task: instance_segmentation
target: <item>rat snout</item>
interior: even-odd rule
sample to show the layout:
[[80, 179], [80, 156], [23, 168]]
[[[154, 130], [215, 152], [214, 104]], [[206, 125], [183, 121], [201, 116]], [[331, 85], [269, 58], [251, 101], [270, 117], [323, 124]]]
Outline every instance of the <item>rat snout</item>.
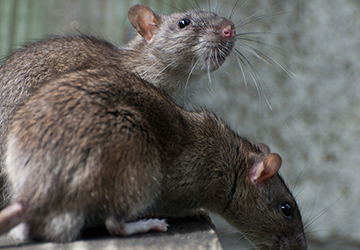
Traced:
[[295, 250], [307, 250], [307, 242], [304, 233], [300, 233], [302, 234], [298, 234], [295, 236], [289, 237], [285, 237], [281, 239], [280, 244], [280, 250], [286, 250], [290, 249]]
[[235, 37], [235, 30], [233, 24], [232, 26], [230, 25], [226, 25], [225, 27], [224, 25], [221, 31], [223, 37], [226, 38], [231, 38]]
[[231, 20], [225, 19], [223, 19], [220, 25], [221, 29], [221, 31], [222, 37], [227, 38], [234, 38], [235, 36], [235, 28], [234, 24]]

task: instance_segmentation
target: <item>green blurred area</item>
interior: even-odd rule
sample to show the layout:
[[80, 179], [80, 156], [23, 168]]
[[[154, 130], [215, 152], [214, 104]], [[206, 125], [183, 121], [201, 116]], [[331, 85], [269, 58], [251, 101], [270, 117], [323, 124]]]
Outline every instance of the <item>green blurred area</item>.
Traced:
[[187, 0], [124, 0], [18, 0], [0, 0], [0, 61], [7, 55], [16, 49], [27, 43], [32, 42], [53, 35], [64, 35], [75, 34], [79, 32], [98, 36], [116, 44], [125, 44], [133, 35], [133, 31], [131, 26], [127, 20], [127, 11], [133, 5], [139, 3], [148, 6], [158, 13], [166, 14], [191, 8], [196, 7], [200, 1], [195, 2]]

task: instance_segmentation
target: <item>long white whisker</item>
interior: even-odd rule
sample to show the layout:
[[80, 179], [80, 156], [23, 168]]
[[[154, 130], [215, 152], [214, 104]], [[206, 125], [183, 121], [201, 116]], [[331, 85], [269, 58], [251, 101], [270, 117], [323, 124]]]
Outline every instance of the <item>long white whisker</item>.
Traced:
[[255, 13], [242, 21], [235, 25], [235, 29], [236, 28], [242, 27], [246, 25], [254, 22], [260, 20], [268, 18], [275, 16], [285, 14], [283, 13], [287, 13], [290, 11], [283, 11], [275, 12], [267, 14], [264, 14], [256, 17], [256, 15], [264, 10], [261, 11], [256, 13]]
[[197, 60], [192, 67], [191, 70], [188, 75], [187, 80], [185, 84], [185, 87], [184, 92], [186, 92], [187, 87], [191, 76], [197, 64], [200, 60], [201, 59], [197, 59]]
[[236, 34], [237, 37], [248, 36], [255, 36], [264, 34], [278, 36], [287, 36], [287, 35], [280, 33], [271, 32], [261, 31], [255, 31], [253, 32], [244, 32]]
[[140, 74], [139, 74], [141, 78], [145, 78], [143, 77], [147, 75], [149, 71], [151, 71], [152, 68], [156, 66], [159, 62], [160, 61], [158, 61], [154, 63], [149, 67], [148, 67], [146, 71], [145, 71]]
[[229, 16], [229, 19], [232, 19], [233, 15], [234, 15], [241, 11], [242, 9], [246, 4], [249, 0], [244, 1], [243, 3], [237, 11], [236, 8], [236, 7], [239, 2], [239, 0], [237, 0], [234, 6], [233, 7], [233, 8]]
[[[317, 221], [327, 212], [341, 199], [343, 198], [343, 195], [341, 196], [334, 202], [333, 203], [322, 210], [316, 215], [314, 216], [316, 217], [311, 218], [312, 222], [311, 220], [310, 224], [308, 219], [304, 224], [305, 224], [305, 229], [308, 230], [310, 226], [314, 226], [312, 225]], [[308, 218], [310, 219], [310, 217]]]
[[[291, 53], [284, 51], [284, 50], [280, 48], [269, 44], [261, 41], [259, 40], [252, 39], [250, 38], [242, 37], [240, 38], [239, 39], [239, 40], [246, 41], [253, 43], [262, 45], [263, 46], [271, 49], [283, 55], [288, 55]], [[250, 46], [249, 44], [248, 46]]]
[[172, 62], [167, 65], [160, 71], [159, 72], [155, 77], [156, 80], [158, 76], [165, 70], [176, 62], [176, 60]]
[[240, 56], [237, 57], [238, 61], [238, 64], [241, 70], [245, 86], [246, 89], [248, 89], [246, 76], [245, 73], [244, 69], [243, 68], [242, 64], [245, 64], [243, 60]]
[[258, 83], [255, 76], [253, 75], [253, 71], [254, 71], [253, 67], [246, 57], [242, 54], [239, 50], [235, 49], [236, 54], [237, 54], [239, 59], [240, 59], [243, 64], [245, 68], [247, 68], [255, 84], [258, 93], [259, 95], [259, 90]]
[[264, 92], [262, 91], [261, 90], [260, 79], [262, 79], [260, 75], [256, 69], [250, 62], [237, 48], [234, 49], [237, 55], [243, 59], [242, 61], [244, 65], [248, 70], [252, 79], [255, 84], [258, 93], [259, 99], [261, 95], [262, 95], [267, 104], [271, 111], [272, 110], [273, 110], [272, 106], [269, 101]]
[[207, 72], [209, 83], [212, 84], [211, 78], [210, 75], [211, 57], [212, 59], [212, 49], [209, 53], [209, 56], [207, 62]]
[[294, 73], [285, 67], [281, 65], [278, 61], [271, 57], [261, 52], [257, 49], [252, 46], [246, 44], [238, 43], [238, 44], [246, 49], [252, 54], [268, 65], [272, 66], [270, 62], [269, 61], [273, 62], [274, 63], [279, 67], [291, 78], [295, 78], [296, 76]]
[[266, 64], [268, 64], [269, 66], [273, 66], [270, 63], [261, 56], [260, 57], [260, 53], [257, 53], [254, 49], [247, 45], [246, 44], [238, 43], [239, 45], [240, 46], [244, 48], [253, 55], [258, 58], [258, 59]]
[[293, 194], [294, 193], [296, 189], [298, 183], [302, 174], [303, 174], [305, 170], [309, 165], [309, 163], [307, 163], [303, 168], [299, 174], [296, 180], [292, 189]]
[[275, 4], [269, 7], [254, 13], [255, 14], [253, 14], [246, 18], [236, 25], [234, 26], [237, 28], [256, 21], [259, 20], [281, 14], [287, 13], [290, 11], [284, 11], [274, 12], [267, 14], [263, 14], [259, 16], [258, 16], [259, 14], [274, 8], [283, 4], [284, 4], [284, 2], [280, 2], [282, 3]]

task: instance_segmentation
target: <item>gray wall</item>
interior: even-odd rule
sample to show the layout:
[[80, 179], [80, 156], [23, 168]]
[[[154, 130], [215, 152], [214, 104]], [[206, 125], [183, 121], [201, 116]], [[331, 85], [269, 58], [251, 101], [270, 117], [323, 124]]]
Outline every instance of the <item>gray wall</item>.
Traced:
[[[267, 65], [250, 53], [246, 54], [262, 78], [256, 86], [247, 72], [247, 84], [245, 84], [234, 54], [222, 68], [211, 75], [212, 83], [205, 77], [206, 87], [199, 92], [194, 102], [204, 105], [222, 117], [239, 133], [254, 142], [264, 142], [283, 156], [283, 165], [281, 173], [294, 191], [307, 223], [308, 236], [313, 242], [313, 249], [345, 249], [346, 244], [360, 244], [360, 148], [359, 144], [360, 120], [360, 59], [360, 0], [354, 0], [292, 0], [280, 1], [274, 0], [264, 1], [259, 0], [247, 2], [241, 10], [237, 11], [233, 20], [237, 22], [255, 13], [259, 16], [266, 15], [259, 20], [238, 29], [237, 33], [253, 31], [273, 33], [250, 37], [271, 45], [267, 47], [252, 43], [258, 49], [295, 73], [297, 77], [290, 77], [271, 61], [272, 66]], [[131, 28], [126, 21], [126, 10], [136, 1], [107, 0], [109, 1], [0, 0], [0, 56], [5, 56], [9, 50], [26, 42], [52, 34], [67, 34], [79, 30], [86, 33], [95, 33], [115, 43], [124, 43], [131, 35]], [[213, 1], [212, 9], [227, 17], [236, 0]], [[150, 5], [159, 12], [168, 13], [172, 11], [171, 7], [161, 5], [159, 1], [143, 1], [144, 4]], [[327, 245], [317, 246], [316, 242], [331, 242]], [[222, 236], [231, 235], [227, 226]], [[271, 48], [271, 46], [280, 47], [281, 53]], [[246, 50], [238, 45], [239, 50], [245, 54]], [[246, 1], [239, 1], [238, 7]], [[342, 247], [335, 246], [335, 242]]]
[[[252, 24], [253, 29], [268, 32], [284, 34], [281, 36], [266, 35], [265, 40], [285, 51], [284, 55], [263, 47], [261, 51], [270, 55], [296, 74], [295, 78], [288, 77], [278, 66], [270, 67], [252, 56], [252, 63], [259, 71], [264, 80], [261, 85], [260, 95], [250, 79], [246, 88], [241, 78], [241, 74], [234, 62], [223, 66], [225, 72], [218, 71], [213, 74], [211, 93], [201, 95], [202, 102], [228, 121], [236, 130], [253, 141], [266, 143], [283, 157], [283, 166], [281, 172], [294, 191], [307, 223], [308, 237], [315, 241], [331, 242], [328, 246], [316, 247], [312, 249], [344, 249], [347, 244], [359, 244], [360, 236], [360, 87], [360, 1], [356, 0], [309, 0], [297, 1], [287, 1], [264, 12], [268, 13], [286, 11], [283, 14], [260, 20]], [[241, 18], [281, 2], [282, 1], [249, 1], [236, 17]], [[272, 111], [264, 99], [264, 95], [269, 99]]]

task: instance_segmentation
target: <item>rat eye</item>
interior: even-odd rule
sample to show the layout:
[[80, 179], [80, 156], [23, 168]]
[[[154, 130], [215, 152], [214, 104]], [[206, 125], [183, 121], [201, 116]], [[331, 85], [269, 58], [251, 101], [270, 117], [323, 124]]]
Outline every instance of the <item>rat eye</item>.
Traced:
[[285, 203], [281, 205], [280, 208], [283, 214], [284, 215], [288, 217], [292, 215], [292, 207], [287, 203]]
[[181, 29], [189, 25], [190, 23], [191, 25], [191, 21], [187, 18], [183, 18], [185, 19], [180, 20], [178, 24], [178, 27]]

